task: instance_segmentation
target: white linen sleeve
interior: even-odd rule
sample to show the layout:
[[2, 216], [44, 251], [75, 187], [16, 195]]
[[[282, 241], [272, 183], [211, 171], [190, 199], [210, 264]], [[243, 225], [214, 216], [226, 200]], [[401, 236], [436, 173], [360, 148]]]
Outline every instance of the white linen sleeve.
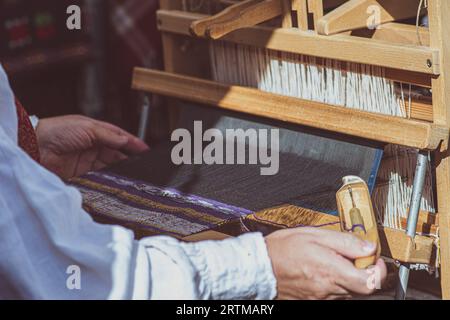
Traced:
[[[273, 299], [276, 295], [276, 281], [273, 274], [264, 239], [259, 232], [221, 241], [207, 241], [195, 243], [181, 243], [172, 238], [165, 237], [149, 238], [141, 241], [147, 248], [151, 262], [157, 257], [172, 260], [171, 264], [152, 263], [153, 293], [152, 298], [160, 299]], [[157, 281], [170, 277], [167, 281]], [[177, 283], [176, 287], [172, 283]]]
[[207, 242], [192, 244], [182, 243], [169, 237], [156, 237], [135, 241], [132, 232], [121, 227], [100, 225], [94, 222], [82, 208], [79, 191], [65, 185], [60, 179], [37, 164], [22, 151], [0, 126], [0, 257], [0, 298], [51, 299], [205, 299], [274, 298], [276, 294], [276, 285], [263, 237], [258, 234], [249, 234], [238, 238], [217, 242]]

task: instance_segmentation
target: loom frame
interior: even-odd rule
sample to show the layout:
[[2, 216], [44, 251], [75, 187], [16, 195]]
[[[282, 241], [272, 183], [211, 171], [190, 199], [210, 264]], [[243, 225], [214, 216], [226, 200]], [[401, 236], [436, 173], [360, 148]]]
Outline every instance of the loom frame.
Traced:
[[[417, 231], [427, 228], [435, 228], [439, 234], [439, 243], [442, 295], [444, 299], [450, 299], [450, 156], [448, 148], [450, 121], [450, 45], [446, 43], [445, 36], [450, 34], [450, 24], [444, 22], [450, 21], [450, 0], [429, 0], [429, 30], [419, 28], [425, 46], [410, 45], [416, 31], [393, 22], [374, 32], [371, 39], [356, 39], [347, 32], [329, 36], [320, 35], [306, 30], [305, 15], [301, 13], [307, 7], [314, 17], [314, 26], [318, 28], [317, 20], [323, 17], [324, 5], [323, 0], [293, 0], [292, 4], [298, 16], [298, 27], [294, 31], [289, 17], [283, 17], [283, 28], [251, 27], [238, 30], [226, 36], [223, 40], [260, 46], [275, 50], [305, 54], [321, 57], [382, 66], [387, 68], [387, 77], [432, 88], [433, 94], [433, 105], [417, 106], [417, 121], [409, 119], [407, 125], [412, 127], [411, 132], [418, 129], [420, 143], [412, 142], [409, 134], [399, 141], [398, 132], [406, 129], [394, 117], [375, 118], [374, 122], [383, 121], [394, 129], [375, 127], [375, 131], [383, 129], [387, 139], [364, 132], [330, 126], [325, 130], [360, 138], [393, 143], [429, 151], [434, 155], [433, 165], [436, 177], [437, 216], [420, 213]], [[205, 16], [181, 11], [181, 0], [160, 0], [160, 10], [158, 14], [158, 26], [161, 31], [164, 53], [164, 73], [153, 70], [136, 69], [133, 84], [135, 89], [198, 102], [205, 102], [216, 107], [238, 111], [242, 99], [256, 99], [260, 93], [242, 87], [226, 86], [203, 79], [209, 77], [207, 42], [203, 39], [193, 38], [189, 31], [190, 23]], [[403, 262], [413, 262], [422, 261], [415, 254], [431, 254], [433, 244], [431, 238], [419, 236], [412, 239], [401, 231], [381, 227], [380, 232], [385, 238], [388, 233], [389, 238], [384, 245], [383, 252]], [[309, 126], [305, 119], [294, 120], [271, 108], [271, 112], [249, 112], [257, 115]], [[171, 128], [175, 124], [177, 116], [177, 100], [167, 99], [167, 106], [171, 112]], [[231, 93], [232, 98], [217, 99], [205, 93], [222, 89]], [[361, 115], [359, 111], [350, 110], [346, 117], [357, 119], [368, 115]], [[321, 121], [320, 117], [312, 116], [314, 121], [328, 126], [330, 120]], [[336, 114], [329, 105], [323, 105], [324, 111]], [[293, 105], [307, 103], [304, 101], [292, 101]], [[262, 97], [280, 98], [271, 94]], [[222, 0], [223, 3], [235, 3], [230, 0]], [[424, 259], [431, 264], [431, 256]], [[184, 86], [184, 93], [177, 89]], [[332, 0], [333, 4], [343, 0]]]

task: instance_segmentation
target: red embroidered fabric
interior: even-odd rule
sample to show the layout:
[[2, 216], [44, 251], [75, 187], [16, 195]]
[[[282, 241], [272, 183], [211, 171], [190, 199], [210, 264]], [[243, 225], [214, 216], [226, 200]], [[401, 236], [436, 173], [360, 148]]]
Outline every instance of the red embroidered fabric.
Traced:
[[18, 120], [18, 142], [20, 147], [33, 159], [38, 162], [40, 161], [40, 156], [38, 143], [36, 134], [28, 115], [26, 111], [20, 102], [16, 98], [16, 105]]

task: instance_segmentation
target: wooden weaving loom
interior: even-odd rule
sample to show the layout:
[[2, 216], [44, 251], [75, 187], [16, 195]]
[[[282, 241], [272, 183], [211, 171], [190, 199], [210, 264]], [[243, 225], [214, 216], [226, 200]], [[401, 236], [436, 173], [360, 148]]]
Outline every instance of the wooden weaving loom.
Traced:
[[[407, 232], [379, 226], [383, 256], [389, 257], [402, 263], [399, 288], [397, 298], [404, 299], [408, 280], [409, 264], [439, 264], [443, 299], [450, 299], [450, 157], [448, 148], [450, 119], [450, 48], [445, 39], [450, 32], [450, 2], [446, 0], [428, 0], [429, 28], [399, 22], [405, 19], [415, 19], [421, 0], [287, 0], [207, 1], [207, 6], [215, 15], [186, 11], [186, 0], [160, 0], [158, 23], [163, 39], [165, 72], [136, 68], [133, 83], [134, 89], [178, 99], [208, 105], [215, 108], [240, 112], [326, 131], [352, 138], [371, 140], [420, 150], [414, 181], [414, 187], [408, 219], [402, 220], [402, 225]], [[217, 39], [229, 43], [249, 45], [270, 50], [383, 67], [387, 78], [431, 90], [433, 98], [428, 101], [414, 101], [409, 104], [409, 117], [403, 118], [379, 114], [265, 92], [254, 88], [226, 84], [212, 81], [208, 55], [208, 43]], [[435, 182], [434, 189], [438, 214], [421, 211], [419, 205], [425, 173], [423, 168], [430, 159]], [[292, 226], [301, 224], [322, 225], [331, 229], [340, 227], [332, 223], [339, 218], [319, 213], [298, 215], [298, 220], [285, 222]], [[305, 209], [287, 206], [266, 211], [265, 216], [282, 216], [286, 214], [304, 213]], [[368, 8], [377, 8], [377, 23], [382, 26], [373, 30], [367, 30], [369, 13]], [[177, 101], [170, 98], [167, 102], [173, 124], [177, 114]], [[436, 249], [440, 258], [436, 263], [433, 253]]]

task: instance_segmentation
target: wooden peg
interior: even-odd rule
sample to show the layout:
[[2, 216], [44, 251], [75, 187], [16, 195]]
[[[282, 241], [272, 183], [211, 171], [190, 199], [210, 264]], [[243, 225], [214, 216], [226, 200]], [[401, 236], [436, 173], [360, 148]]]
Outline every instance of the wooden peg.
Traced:
[[280, 0], [247, 0], [232, 6], [226, 9], [217, 15], [193, 22], [190, 28], [191, 33], [197, 36], [203, 36], [212, 39], [218, 39], [238, 29], [247, 27], [251, 27], [279, 16], [283, 15], [283, 7]]
[[261, 2], [263, 0], [247, 0], [240, 2], [236, 3], [228, 7], [219, 13], [213, 16], [207, 17], [207, 18], [192, 22], [190, 29], [191, 34], [200, 37], [204, 37], [206, 32], [207, 28], [216, 23], [224, 22], [234, 18], [235, 16], [239, 15], [241, 11], [245, 9]]
[[403, 19], [416, 17], [420, 0], [350, 0], [317, 20], [317, 33], [324, 35], [330, 35], [363, 28], [374, 28], [378, 25]]

